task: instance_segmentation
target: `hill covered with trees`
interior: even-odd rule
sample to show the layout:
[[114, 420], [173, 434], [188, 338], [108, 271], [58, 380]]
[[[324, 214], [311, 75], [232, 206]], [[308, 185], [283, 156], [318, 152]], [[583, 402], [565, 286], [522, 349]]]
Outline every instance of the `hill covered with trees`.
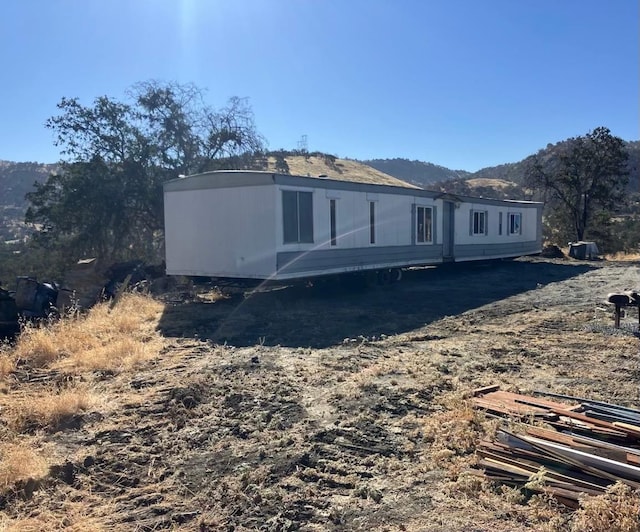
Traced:
[[[397, 178], [427, 189], [435, 188], [440, 189], [449, 185], [448, 191], [459, 193], [472, 193], [480, 187], [488, 195], [494, 194], [498, 198], [502, 198], [505, 190], [504, 182], [511, 182], [515, 187], [508, 190], [518, 192], [518, 185], [523, 185], [528, 163], [528, 157], [520, 161], [490, 167], [486, 167], [474, 172], [462, 170], [454, 170], [431, 163], [403, 158], [365, 160], [361, 162]], [[628, 190], [633, 191], [640, 191], [640, 141], [628, 141], [624, 143], [628, 155], [627, 168], [629, 173]], [[555, 158], [567, 141], [567, 139], [556, 144], [549, 144], [537, 154], [545, 158]], [[491, 184], [488, 180], [500, 180], [492, 193]]]
[[424, 188], [429, 188], [430, 184], [451, 179], [464, 179], [470, 176], [470, 172], [462, 170], [452, 170], [448, 168], [431, 163], [415, 160], [410, 160], [402, 158], [396, 158], [392, 159], [374, 159], [361, 161], [361, 162], [378, 170], [402, 180]]
[[[469, 179], [483, 178], [496, 179], [511, 181], [515, 183], [522, 184], [527, 171], [527, 166], [529, 162], [529, 157], [517, 162], [504, 164], [492, 167], [487, 167], [469, 175]], [[633, 191], [639, 191], [640, 159], [640, 141], [626, 141], [624, 146], [628, 156], [627, 165], [627, 170], [629, 173], [628, 190]], [[553, 159], [558, 157], [558, 155], [566, 145], [569, 140], [565, 140], [555, 144], [547, 144], [547, 146], [538, 152], [538, 156], [548, 159]]]
[[43, 164], [35, 162], [18, 162], [0, 161], [0, 243], [9, 240], [23, 239], [28, 233], [23, 219], [28, 205], [26, 195], [35, 190], [34, 183], [38, 182], [42, 183], [46, 181], [51, 173], [55, 170], [57, 165], [51, 164]]

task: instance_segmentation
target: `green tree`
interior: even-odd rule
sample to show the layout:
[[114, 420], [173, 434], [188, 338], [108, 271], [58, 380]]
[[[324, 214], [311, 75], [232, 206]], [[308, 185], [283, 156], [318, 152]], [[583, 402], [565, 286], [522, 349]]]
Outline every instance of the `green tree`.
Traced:
[[623, 199], [628, 172], [626, 166], [628, 156], [623, 139], [613, 136], [606, 127], [599, 127], [583, 136], [573, 138], [528, 158], [525, 180], [527, 186], [541, 191], [549, 211], [548, 216], [554, 220], [560, 234], [573, 234], [577, 240], [583, 240], [596, 216], [601, 221], [609, 215]]
[[69, 256], [95, 255], [110, 259], [149, 258], [157, 254], [162, 244], [163, 215], [162, 202], [162, 184], [169, 179], [183, 175], [224, 168], [242, 168], [251, 162], [247, 154], [263, 150], [264, 140], [256, 130], [251, 109], [245, 99], [232, 98], [224, 108], [216, 110], [205, 104], [202, 91], [195, 86], [153, 82], [138, 83], [128, 91], [126, 102], [104, 96], [96, 98], [91, 106], [82, 105], [76, 98], [63, 98], [58, 105], [59, 113], [45, 123], [55, 134], [56, 144], [62, 148], [63, 159], [59, 169], [27, 196], [30, 203], [25, 220], [38, 228], [36, 239], [44, 245], [66, 250]]

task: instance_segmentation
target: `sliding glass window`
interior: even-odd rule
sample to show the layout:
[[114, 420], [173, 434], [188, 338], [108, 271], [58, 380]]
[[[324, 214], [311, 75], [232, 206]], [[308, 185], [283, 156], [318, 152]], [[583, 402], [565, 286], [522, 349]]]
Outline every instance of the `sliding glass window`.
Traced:
[[283, 241], [285, 244], [292, 243], [313, 243], [313, 197], [311, 192], [293, 191], [282, 191], [283, 218]]

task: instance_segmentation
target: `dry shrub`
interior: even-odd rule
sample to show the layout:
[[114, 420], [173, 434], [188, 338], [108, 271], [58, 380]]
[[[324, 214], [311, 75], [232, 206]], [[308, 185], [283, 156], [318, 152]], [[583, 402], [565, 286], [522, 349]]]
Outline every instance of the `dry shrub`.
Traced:
[[75, 415], [87, 410], [95, 401], [94, 397], [85, 387], [72, 387], [62, 390], [51, 390], [23, 396], [13, 397], [11, 403], [7, 405], [5, 417], [12, 428], [19, 432], [35, 428], [45, 428], [51, 430], [55, 430]]
[[539, 493], [534, 494], [527, 502], [529, 520], [536, 523], [540, 532], [565, 532], [571, 529], [570, 523], [573, 512], [560, 502], [549, 492], [544, 491]]
[[17, 444], [5, 444], [0, 447], [0, 493], [4, 493], [19, 481], [31, 478], [36, 480], [44, 477], [48, 474], [49, 464], [45, 458], [26, 446]]
[[33, 367], [53, 366], [61, 369], [118, 370], [131, 367], [139, 362], [156, 356], [162, 348], [162, 339], [155, 330], [163, 309], [163, 305], [147, 296], [139, 294], [125, 294], [112, 310], [109, 303], [102, 303], [90, 310], [85, 316], [65, 318], [55, 323], [40, 327], [27, 326], [19, 338], [13, 354], [16, 359], [23, 360]]
[[463, 472], [458, 476], [456, 480], [448, 484], [446, 488], [448, 494], [452, 496], [458, 496], [461, 494], [471, 498], [477, 498], [479, 493], [485, 491], [489, 491], [490, 483], [487, 479], [468, 472]]
[[608, 488], [603, 495], [581, 499], [580, 509], [575, 512], [571, 530], [575, 532], [640, 532], [640, 492], [632, 490], [628, 485], [618, 482]]
[[456, 408], [427, 416], [424, 420], [423, 432], [426, 439], [432, 443], [432, 456], [449, 458], [455, 455], [463, 455], [473, 452], [483, 433], [481, 421], [477, 412], [469, 404], [462, 404]]

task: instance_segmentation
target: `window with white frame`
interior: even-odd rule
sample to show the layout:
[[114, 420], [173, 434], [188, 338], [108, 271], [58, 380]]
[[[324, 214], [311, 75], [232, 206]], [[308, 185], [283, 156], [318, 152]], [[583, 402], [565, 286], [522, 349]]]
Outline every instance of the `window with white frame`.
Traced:
[[472, 209], [471, 214], [470, 226], [472, 235], [487, 235], [487, 211], [473, 210]]
[[501, 210], [499, 213], [498, 231], [498, 235], [502, 235], [503, 233], [503, 213]]
[[509, 234], [521, 234], [522, 230], [522, 226], [521, 221], [522, 221], [522, 217], [521, 213], [509, 213], [508, 217], [509, 225]]
[[433, 235], [432, 226], [433, 222], [432, 207], [416, 206], [416, 243], [432, 243], [433, 239]]
[[313, 198], [311, 192], [295, 191], [286, 190], [282, 191], [283, 233], [283, 241], [285, 244], [296, 243], [313, 243]]

